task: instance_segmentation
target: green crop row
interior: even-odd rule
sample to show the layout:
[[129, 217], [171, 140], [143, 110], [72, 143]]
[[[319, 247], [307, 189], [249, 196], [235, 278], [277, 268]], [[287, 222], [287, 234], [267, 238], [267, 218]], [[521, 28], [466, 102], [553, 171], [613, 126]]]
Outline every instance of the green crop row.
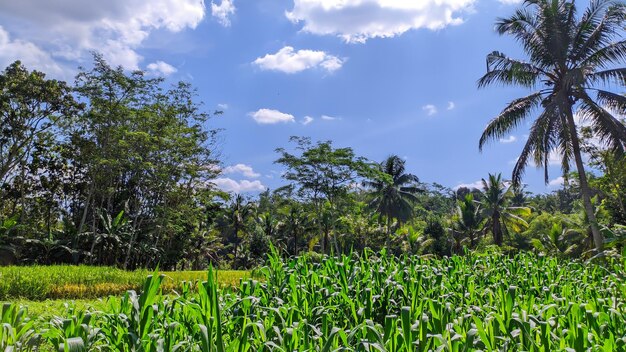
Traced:
[[211, 270], [205, 282], [184, 284], [178, 295], [164, 295], [159, 292], [165, 276], [154, 275], [147, 279], [139, 294], [131, 291], [118, 298], [110, 298], [105, 309], [98, 311], [76, 311], [39, 325], [16, 305], [4, 307], [1, 315], [4, 328], [0, 337], [0, 349], [28, 350], [40, 345], [65, 351], [309, 351], [626, 351], [626, 291], [624, 263], [617, 261], [596, 265], [522, 254], [512, 257], [498, 255], [486, 257], [474, 255], [437, 260], [406, 256], [399, 259], [371, 253], [335, 258], [328, 257], [316, 264], [305, 257], [286, 262], [274, 255], [263, 270], [263, 281], [243, 280], [237, 289], [220, 289]]
[[[71, 299], [100, 298], [112, 295], [121, 295], [130, 290], [138, 291], [150, 272], [146, 270], [126, 271], [110, 267], [78, 266], [29, 266], [27, 267], [0, 267], [0, 301], [15, 299], [42, 300], [49, 299]], [[179, 290], [183, 281], [206, 280], [206, 271], [180, 271], [178, 272], [162, 272], [165, 276], [162, 285], [162, 289], [166, 294]], [[240, 280], [249, 277], [251, 273], [244, 271], [220, 271], [220, 284], [224, 286], [238, 286]]]

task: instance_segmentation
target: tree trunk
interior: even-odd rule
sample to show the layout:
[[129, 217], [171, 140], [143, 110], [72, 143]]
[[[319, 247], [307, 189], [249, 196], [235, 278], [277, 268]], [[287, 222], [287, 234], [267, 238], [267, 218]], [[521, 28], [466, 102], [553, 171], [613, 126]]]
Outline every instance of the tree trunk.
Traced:
[[385, 243], [385, 247], [389, 252], [390, 244], [391, 236], [392, 236], [391, 232], [392, 220], [391, 216], [387, 216], [387, 234]]
[[581, 194], [585, 211], [590, 224], [591, 229], [596, 251], [598, 254], [603, 252], [604, 243], [604, 239], [599, 229], [593, 206], [591, 202], [590, 191], [582, 159], [579, 141], [577, 131], [572, 112], [571, 107], [566, 111], [567, 117], [568, 127], [572, 144], [573, 152], [579, 177], [580, 189]]
[[72, 255], [74, 264], [77, 264], [79, 259], [77, 251], [78, 251], [78, 243], [80, 239], [80, 234], [81, 236], [86, 220], [87, 214], [91, 201], [92, 196], [94, 191], [94, 186], [90, 187], [88, 196], [86, 201], [78, 228], [75, 240], [73, 246], [73, 251]]
[[503, 243], [501, 226], [500, 221], [500, 214], [496, 212], [493, 219], [492, 230], [495, 244], [501, 247]]
[[298, 241], [297, 231], [295, 228], [293, 231], [294, 248], [294, 256], [297, 256], [297, 239]]

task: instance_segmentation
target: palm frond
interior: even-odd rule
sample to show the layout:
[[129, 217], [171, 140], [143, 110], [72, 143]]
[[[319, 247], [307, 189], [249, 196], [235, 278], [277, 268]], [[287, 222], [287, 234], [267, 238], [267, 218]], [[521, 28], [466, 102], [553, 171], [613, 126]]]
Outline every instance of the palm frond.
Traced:
[[591, 53], [580, 61], [578, 67], [584, 67], [588, 66], [592, 67], [605, 68], [613, 65], [622, 63], [626, 58], [626, 40], [622, 40], [603, 47]]
[[542, 96], [539, 91], [528, 96], [514, 100], [495, 118], [489, 123], [483, 132], [479, 142], [479, 150], [482, 151], [483, 146], [489, 141], [498, 139], [503, 137], [513, 129], [520, 125], [522, 121], [526, 119], [531, 114], [533, 110], [540, 105]]
[[587, 76], [587, 81], [593, 84], [601, 83], [606, 85], [608, 84], [615, 83], [619, 85], [626, 85], [626, 68], [615, 68], [613, 69], [604, 70], [592, 73]]
[[616, 4], [612, 1], [600, 0], [591, 1], [591, 2], [577, 26], [577, 30], [574, 39], [573, 47], [570, 53], [570, 61], [574, 63], [585, 57], [591, 53], [610, 43], [610, 39], [616, 34], [615, 26], [619, 21], [620, 13], [619, 8], [606, 9], [612, 4]]
[[[594, 132], [599, 138], [601, 142], [611, 147], [615, 150], [623, 150], [626, 143], [626, 126], [614, 117], [611, 113], [595, 102], [587, 97], [585, 97], [582, 102], [579, 111], [581, 117], [592, 121], [592, 128]], [[598, 102], [603, 105], [622, 114], [626, 109], [626, 97], [604, 91], [598, 91]]]
[[548, 145], [546, 145], [545, 135], [549, 129], [550, 122], [553, 111], [548, 110], [544, 110], [532, 125], [529, 134], [529, 136], [515, 165], [512, 174], [512, 180], [514, 185], [518, 185], [521, 184], [521, 179], [524, 173], [526, 167], [532, 158], [538, 167], [544, 166], [546, 177], [546, 184], [549, 180], [547, 178], [547, 158], [552, 148]]
[[504, 85], [520, 85], [528, 87], [533, 87], [536, 83], [542, 74], [549, 74], [530, 63], [510, 58], [501, 52], [494, 51], [487, 56], [487, 72], [478, 82], [478, 87], [482, 88], [495, 83], [500, 83]]

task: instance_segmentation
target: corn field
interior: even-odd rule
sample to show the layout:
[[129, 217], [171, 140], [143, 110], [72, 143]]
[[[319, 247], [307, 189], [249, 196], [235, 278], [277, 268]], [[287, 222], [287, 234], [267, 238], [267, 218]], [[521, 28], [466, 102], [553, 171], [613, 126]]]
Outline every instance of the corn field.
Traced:
[[317, 263], [306, 256], [287, 261], [274, 254], [262, 270], [264, 278], [242, 280], [237, 289], [220, 289], [213, 270], [209, 270], [206, 282], [184, 283], [176, 295], [162, 295], [159, 289], [164, 276], [149, 276], [139, 294], [131, 290], [120, 297], [110, 297], [105, 311], [70, 311], [67, 316], [44, 321], [28, 315], [25, 309], [7, 303], [1, 310], [0, 351], [58, 350], [62, 351], [414, 351], [626, 351], [626, 293], [624, 261], [615, 260], [601, 265], [588, 264], [526, 254], [509, 257], [500, 255], [480, 256], [475, 254], [444, 259], [430, 259], [406, 256], [398, 258], [366, 252], [337, 258], [327, 257]]

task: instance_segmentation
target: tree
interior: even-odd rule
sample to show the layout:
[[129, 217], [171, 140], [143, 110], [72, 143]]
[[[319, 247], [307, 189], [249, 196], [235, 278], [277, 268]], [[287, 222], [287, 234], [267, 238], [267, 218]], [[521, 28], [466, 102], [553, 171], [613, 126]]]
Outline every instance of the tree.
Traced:
[[17, 60], [5, 69], [0, 75], [0, 202], [2, 198], [2, 184], [19, 173], [16, 169], [24, 160], [28, 158], [37, 140], [41, 138], [51, 130], [75, 116], [81, 107], [73, 98], [71, 89], [65, 82], [47, 79], [44, 73], [37, 71], [29, 71]]
[[[210, 117], [196, 100], [195, 90], [187, 83], [181, 82], [169, 88], [164, 88], [162, 79], [145, 77], [142, 71], [127, 72], [122, 67], [112, 68], [100, 55], [94, 55], [94, 67], [88, 70], [81, 69], [77, 76], [75, 89], [81, 101], [86, 101], [86, 108], [73, 125], [66, 142], [73, 152], [71, 156], [76, 193], [70, 203], [78, 234], [88, 230], [92, 233], [101, 233], [102, 226], [98, 219], [98, 213], [116, 214], [124, 210], [131, 227], [130, 245], [142, 246], [142, 240], [161, 248], [165, 258], [161, 258], [161, 265], [173, 266], [183, 258], [186, 237], [198, 229], [204, 217], [204, 206], [212, 196], [211, 180], [217, 173], [213, 166], [217, 164], [215, 149], [217, 131], [205, 128]], [[127, 251], [126, 266], [130, 262], [133, 251]]]
[[408, 221], [413, 216], [413, 203], [417, 201], [416, 193], [423, 191], [417, 187], [419, 180], [416, 175], [405, 173], [405, 161], [396, 155], [392, 155], [380, 164], [380, 171], [383, 176], [371, 181], [365, 181], [365, 186], [371, 189], [371, 198], [369, 205], [373, 210], [386, 220], [388, 236], [392, 233], [391, 228], [393, 219], [397, 219], [401, 223]]
[[611, 222], [620, 224], [626, 222], [626, 155], [615, 152], [597, 144], [591, 132], [585, 127], [582, 134], [583, 136], [583, 149], [590, 158], [589, 165], [601, 171], [602, 175], [590, 178], [589, 183], [596, 189], [601, 192], [602, 198], [602, 206], [606, 208], [611, 214]]
[[[594, 215], [590, 197], [590, 191], [583, 162], [574, 111], [590, 122], [596, 135], [615, 150], [623, 150], [626, 139], [626, 127], [612, 115], [611, 110], [623, 115], [626, 110], [626, 97], [603, 89], [613, 82], [623, 86], [626, 76], [626, 68], [619, 67], [626, 56], [626, 41], [621, 37], [626, 19], [626, 4], [610, 0], [594, 0], [578, 19], [574, 1], [558, 0], [528, 0], [510, 17], [497, 20], [496, 28], [499, 34], [511, 35], [520, 43], [528, 57], [528, 61], [515, 60], [498, 51], [487, 55], [487, 72], [478, 82], [479, 88], [496, 83], [533, 88], [542, 83], [542, 88], [525, 97], [513, 100], [501, 113], [488, 124], [480, 139], [479, 150], [483, 148], [486, 142], [503, 137], [538, 110], [538, 114], [531, 127], [528, 139], [513, 170], [513, 183], [519, 184], [525, 168], [532, 159], [536, 165], [544, 167], [546, 184], [548, 180], [548, 158], [551, 151], [556, 150], [562, 157], [562, 169], [564, 174], [568, 173], [570, 160], [574, 159], [578, 173], [584, 207], [590, 221], [596, 251], [601, 252], [603, 248], [603, 238]], [[595, 99], [591, 96], [595, 91]]]
[[233, 260], [236, 262], [238, 258], [238, 250], [241, 243], [248, 234], [248, 222], [254, 214], [254, 204], [248, 201], [241, 195], [237, 194], [230, 204], [225, 210], [224, 219], [226, 227], [223, 232], [226, 236], [226, 240], [228, 244], [232, 244], [233, 250]]
[[[371, 175], [374, 171], [370, 163], [362, 157], [357, 157], [351, 148], [333, 148], [332, 143], [328, 141], [312, 143], [310, 138], [293, 136], [289, 140], [297, 144], [296, 149], [301, 155], [293, 154], [280, 147], [275, 151], [281, 155], [275, 162], [284, 165], [287, 169], [283, 176], [287, 180], [293, 182], [296, 190], [296, 195], [313, 203], [317, 217], [318, 222], [319, 232], [322, 236], [322, 250], [326, 252], [330, 249], [328, 245], [328, 234], [333, 226], [323, 228], [324, 224], [332, 224], [337, 216], [337, 206], [357, 182], [358, 178], [367, 175]], [[334, 240], [335, 250], [338, 250], [336, 240]], [[326, 219], [329, 215], [332, 219]]]
[[530, 209], [523, 207], [514, 207], [510, 206], [510, 200], [513, 195], [512, 188], [502, 180], [501, 174], [495, 175], [489, 174], [488, 180], [482, 179], [483, 189], [483, 195], [481, 203], [482, 209], [481, 215], [487, 219], [484, 225], [485, 230], [491, 232], [496, 245], [502, 246], [504, 235], [508, 234], [510, 227], [517, 232], [521, 231], [521, 227], [527, 227], [528, 225], [524, 219], [519, 216], [524, 215], [530, 215]]
[[461, 242], [465, 239], [469, 239], [470, 243], [469, 248], [474, 248], [477, 239], [480, 233], [480, 229], [482, 221], [480, 214], [481, 210], [478, 202], [475, 201], [472, 193], [467, 193], [464, 198], [457, 200], [457, 212], [453, 220], [452, 228], [453, 236], [455, 239], [455, 251], [460, 254], [461, 250]]

